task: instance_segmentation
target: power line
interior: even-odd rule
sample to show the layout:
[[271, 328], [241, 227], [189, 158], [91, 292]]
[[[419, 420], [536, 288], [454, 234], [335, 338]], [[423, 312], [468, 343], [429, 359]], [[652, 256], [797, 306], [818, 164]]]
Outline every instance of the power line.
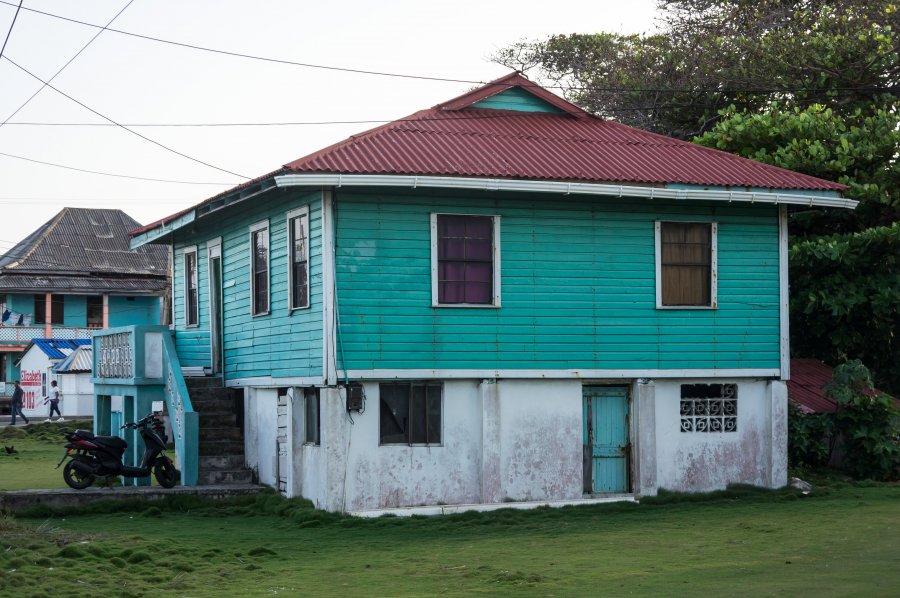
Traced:
[[[52, 76], [48, 79], [48, 83], [51, 82], [61, 73], [105, 31], [107, 27], [113, 23], [135, 0], [129, 0], [124, 7], [117, 12], [95, 35]], [[46, 88], [47, 84], [45, 83], [26, 100], [1, 123], [0, 127], [5, 125], [37, 96], [42, 91]], [[0, 52], [1, 57], [3, 52]]]
[[234, 186], [234, 183], [210, 182], [204, 182], [180, 180], [154, 178], [120, 174], [86, 169], [55, 163], [43, 161], [3, 152], [0, 152], [0, 156], [2, 156], [39, 164], [85, 173], [112, 177], [153, 182], [196, 185], [205, 185]]
[[[206, 52], [253, 60], [301, 67], [359, 74], [430, 81], [487, 85], [484, 81], [389, 72], [318, 64], [255, 55], [213, 48], [131, 32], [99, 25], [32, 8], [24, 7], [26, 11], [92, 28], [102, 28], [110, 32], [154, 42]], [[831, 88], [827, 89], [815, 88], [753, 88], [741, 89], [724, 87], [720, 89], [705, 90], [693, 88], [630, 88], [593, 86], [589, 87], [581, 87], [562, 85], [540, 85], [533, 83], [524, 87], [610, 93], [676, 93], [680, 92], [715, 93], [789, 93], [842, 91], [851, 92], [893, 92], [895, 88], [863, 87]], [[0, 4], [15, 6], [11, 1], [0, 0]], [[496, 85], [506, 85], [504, 82]]]
[[2, 57], [3, 53], [8, 42], [20, 11], [24, 0], [20, 0], [17, 8], [6, 36], [3, 44], [0, 48], [0, 57]]
[[97, 111], [59, 89], [18, 64], [7, 56], [1, 57], [6, 60], [24, 72], [65, 97], [98, 116], [134, 135], [163, 149], [192, 161], [231, 175], [249, 180], [249, 177], [218, 167], [178, 151], [120, 124], [112, 119]]

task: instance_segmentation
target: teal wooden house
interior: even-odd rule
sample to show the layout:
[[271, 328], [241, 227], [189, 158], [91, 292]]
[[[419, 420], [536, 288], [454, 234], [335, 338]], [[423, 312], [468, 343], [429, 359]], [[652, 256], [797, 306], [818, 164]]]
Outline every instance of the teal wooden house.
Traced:
[[[264, 483], [333, 511], [372, 512], [394, 507], [536, 501], [576, 501], [598, 497], [652, 495], [660, 488], [700, 492], [739, 482], [768, 487], [785, 485], [788, 348], [787, 212], [794, 206], [855, 207], [840, 195], [843, 186], [599, 119], [515, 73], [447, 102], [353, 137], [132, 233], [132, 247], [166, 244], [174, 257], [174, 338], [160, 368], [149, 357], [139, 330], [122, 333], [138, 368], [154, 368], [154, 378], [184, 420], [198, 418], [200, 482], [233, 476], [243, 464]], [[206, 431], [237, 427], [239, 454], [227, 458], [234, 472], [203, 473], [217, 462], [202, 440]], [[234, 418], [221, 424], [215, 392], [235, 402]], [[206, 377], [184, 381], [183, 372]]]

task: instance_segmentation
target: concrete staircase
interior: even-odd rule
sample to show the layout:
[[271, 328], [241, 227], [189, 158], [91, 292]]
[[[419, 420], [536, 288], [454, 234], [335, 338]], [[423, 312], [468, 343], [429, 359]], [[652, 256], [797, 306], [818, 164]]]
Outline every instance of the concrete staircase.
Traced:
[[245, 466], [243, 434], [235, 413], [233, 400], [230, 391], [223, 386], [221, 378], [215, 377], [187, 377], [185, 380], [193, 408], [199, 415], [199, 447], [198, 480], [199, 485], [247, 484], [252, 482], [253, 472]]

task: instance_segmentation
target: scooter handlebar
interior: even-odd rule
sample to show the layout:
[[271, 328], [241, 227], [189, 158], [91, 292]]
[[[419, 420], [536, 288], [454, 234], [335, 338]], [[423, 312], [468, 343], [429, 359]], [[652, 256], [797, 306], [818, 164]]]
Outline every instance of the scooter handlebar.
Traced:
[[135, 422], [123, 424], [119, 429], [134, 429], [146, 425], [154, 419], [155, 419], [156, 415], [155, 413], [151, 413], [146, 416], [140, 420]]

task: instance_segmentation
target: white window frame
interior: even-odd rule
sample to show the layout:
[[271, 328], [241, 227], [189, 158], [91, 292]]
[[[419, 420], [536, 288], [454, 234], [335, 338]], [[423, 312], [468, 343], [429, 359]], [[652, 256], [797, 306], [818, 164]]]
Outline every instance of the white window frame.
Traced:
[[[199, 297], [200, 290], [199, 279], [200, 281], [198, 254], [197, 245], [181, 248], [182, 258], [184, 290], [184, 306], [183, 315], [185, 328], [197, 328], [200, 324], [199, 312], [200, 296]], [[197, 319], [196, 323], [191, 324], [189, 316], [190, 305], [188, 295], [188, 279], [187, 258], [188, 254], [194, 254], [195, 267], [197, 271]]]
[[[300, 309], [306, 309], [310, 307], [311, 303], [311, 274], [310, 235], [311, 237], [310, 225], [309, 206], [304, 206], [287, 212], [286, 217], [287, 260], [288, 280], [288, 308], [289, 312]], [[305, 251], [307, 259], [307, 299], [305, 305], [293, 305], [293, 299], [294, 295], [293, 290], [294, 280], [293, 269], [293, 257], [294, 245], [292, 236], [293, 232], [291, 224], [292, 220], [299, 217], [303, 218], [306, 230]]]
[[[717, 289], [718, 274], [717, 251], [718, 222], [711, 221], [657, 220], [654, 227], [655, 233], [655, 275], [656, 297], [656, 308], [663, 310], [714, 310], [718, 308]], [[710, 253], [710, 305], [701, 306], [679, 305], [664, 305], [662, 299], [662, 270], [661, 239], [661, 227], [663, 223], [688, 224], [709, 224], [711, 228]]]
[[[436, 212], [430, 214], [431, 244], [431, 257], [432, 307], [463, 308], [479, 308], [496, 309], [501, 307], [501, 241], [500, 232], [501, 216], [496, 214], [459, 213], [447, 212]], [[460, 216], [491, 217], [493, 225], [492, 256], [493, 291], [492, 304], [478, 304], [456, 303], [448, 304], [439, 302], [438, 259], [438, 216]]]
[[[257, 317], [271, 314], [272, 302], [271, 273], [272, 260], [271, 259], [271, 241], [269, 224], [269, 220], [265, 219], [249, 226], [248, 241], [248, 252], [250, 279], [250, 311], [251, 317]], [[267, 278], [268, 298], [266, 311], [255, 312], [254, 308], [255, 298], [255, 283], [256, 273], [254, 267], [255, 262], [254, 255], [255, 249], [253, 236], [260, 231], [265, 231], [269, 254], [267, 257]]]

